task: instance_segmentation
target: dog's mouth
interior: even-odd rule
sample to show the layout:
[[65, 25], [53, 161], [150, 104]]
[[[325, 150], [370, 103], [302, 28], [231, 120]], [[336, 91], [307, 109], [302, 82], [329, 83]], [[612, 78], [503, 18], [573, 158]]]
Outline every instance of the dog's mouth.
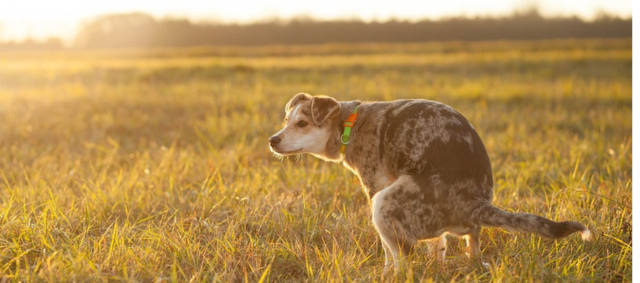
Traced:
[[302, 151], [303, 149], [304, 148], [295, 149], [297, 150], [287, 151], [282, 150], [272, 147], [271, 146], [271, 151], [277, 154], [282, 155], [288, 155], [298, 153]]

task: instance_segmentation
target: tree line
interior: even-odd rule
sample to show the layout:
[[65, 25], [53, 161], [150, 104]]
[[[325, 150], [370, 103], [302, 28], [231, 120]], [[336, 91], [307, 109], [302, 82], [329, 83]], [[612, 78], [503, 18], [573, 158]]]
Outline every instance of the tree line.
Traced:
[[614, 38], [631, 37], [632, 29], [631, 19], [623, 19], [607, 16], [602, 17], [594, 21], [587, 21], [574, 17], [544, 18], [535, 10], [524, 13], [516, 13], [508, 17], [496, 18], [453, 18], [441, 20], [425, 20], [414, 22], [393, 20], [385, 22], [365, 22], [357, 20], [316, 21], [309, 19], [296, 19], [286, 22], [276, 20], [245, 25], [231, 24], [197, 24], [185, 19], [168, 19], [158, 20], [148, 15], [137, 13], [103, 16], [86, 23], [81, 28], [77, 37], [76, 46], [84, 48], [155, 47], [176, 47], [206, 45], [247, 45], [349, 43], [376, 42], [415, 42], [460, 40], [464, 41], [485, 40], [525, 40], [571, 38]]
[[[275, 20], [246, 24], [194, 23], [187, 19], [157, 19], [147, 14], [137, 13], [106, 15], [95, 18], [82, 24], [73, 44], [73, 48], [136, 48], [238, 45], [242, 46], [338, 43], [458, 41], [499, 40], [526, 40], [572, 38], [630, 38], [632, 34], [632, 20], [604, 15], [590, 22], [576, 17], [563, 17], [545, 18], [535, 9], [524, 12], [516, 12], [509, 16], [501, 17], [452, 18], [437, 20], [404, 21], [394, 20], [383, 22], [365, 22], [358, 20], [344, 20], [318, 21], [307, 18], [298, 18], [287, 21]], [[47, 45], [34, 45], [41, 48]]]

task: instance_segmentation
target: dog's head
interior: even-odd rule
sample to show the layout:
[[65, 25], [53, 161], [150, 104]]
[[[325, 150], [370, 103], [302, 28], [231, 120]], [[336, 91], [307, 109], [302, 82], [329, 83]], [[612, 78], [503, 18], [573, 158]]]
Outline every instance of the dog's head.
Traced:
[[283, 124], [283, 129], [278, 132], [269, 139], [271, 151], [279, 155], [285, 155], [303, 153], [309, 153], [319, 156], [324, 156], [326, 152], [327, 144], [331, 137], [332, 131], [340, 112], [340, 105], [335, 99], [325, 96], [311, 96], [305, 93], [301, 93], [294, 96], [287, 104], [285, 108], [286, 115]]

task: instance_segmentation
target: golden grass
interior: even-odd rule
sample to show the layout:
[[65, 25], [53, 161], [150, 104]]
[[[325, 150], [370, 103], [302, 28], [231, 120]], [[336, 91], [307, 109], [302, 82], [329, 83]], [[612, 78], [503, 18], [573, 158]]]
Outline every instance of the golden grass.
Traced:
[[[37, 53], [16, 52], [0, 56], [0, 274], [9, 281], [194, 281], [198, 282], [401, 281], [594, 281], [598, 282], [631, 281], [631, 267], [631, 40], [569, 40], [565, 41], [349, 45], [243, 48], [208, 48], [143, 51], [116, 51]], [[489, 228], [482, 230], [483, 256], [493, 267], [486, 272], [465, 260], [459, 241], [452, 240], [446, 269], [440, 270], [426, 245], [420, 245], [414, 262], [399, 274], [382, 276], [383, 254], [375, 229], [371, 226], [368, 202], [354, 176], [340, 165], [321, 162], [311, 157], [280, 161], [269, 153], [266, 140], [278, 129], [286, 100], [300, 91], [331, 95], [341, 100], [385, 100], [401, 98], [427, 98], [447, 103], [460, 111], [476, 126], [488, 149], [495, 173], [495, 204], [508, 210], [532, 212], [554, 219], [581, 221], [596, 233], [595, 241], [584, 244], [576, 235], [556, 242], [529, 235]]]

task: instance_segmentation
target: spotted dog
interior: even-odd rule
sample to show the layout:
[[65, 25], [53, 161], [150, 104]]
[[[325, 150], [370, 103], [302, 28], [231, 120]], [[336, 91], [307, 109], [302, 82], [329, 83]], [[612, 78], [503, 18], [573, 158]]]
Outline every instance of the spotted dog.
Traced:
[[465, 237], [470, 257], [480, 258], [480, 232], [482, 226], [499, 227], [514, 231], [522, 231], [553, 239], [561, 238], [580, 231], [583, 240], [590, 240], [592, 234], [584, 225], [571, 221], [557, 222], [532, 214], [506, 212], [492, 205], [493, 181], [491, 165], [484, 145], [476, 131], [467, 119], [446, 104], [427, 100], [400, 100], [389, 102], [365, 102], [357, 101], [339, 102], [329, 96], [313, 96], [301, 93], [294, 96], [285, 107], [286, 116], [283, 128], [269, 139], [271, 151], [278, 155], [308, 153], [327, 161], [341, 162], [359, 177], [363, 187], [371, 202], [373, 223], [380, 236], [385, 253], [385, 271], [393, 264], [398, 267], [400, 255], [407, 255], [418, 240], [437, 238], [436, 245], [436, 256], [439, 262], [444, 263], [446, 247], [446, 233]]

